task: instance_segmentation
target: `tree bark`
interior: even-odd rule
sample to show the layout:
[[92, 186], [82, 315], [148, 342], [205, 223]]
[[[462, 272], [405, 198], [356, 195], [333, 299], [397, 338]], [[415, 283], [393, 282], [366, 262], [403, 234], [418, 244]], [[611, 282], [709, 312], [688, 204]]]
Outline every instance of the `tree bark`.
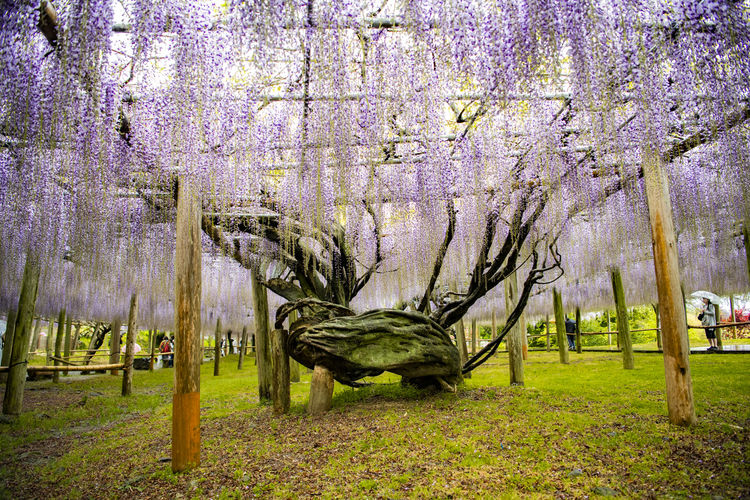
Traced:
[[30, 342], [31, 332], [39, 280], [40, 268], [37, 257], [29, 252], [26, 259], [16, 321], [8, 374], [3, 403], [3, 413], [7, 415], [16, 416], [21, 413], [26, 378], [27, 374], [28, 353]]
[[214, 367], [213, 376], [219, 376], [220, 372], [221, 343], [221, 321], [220, 317], [217, 317], [217, 320], [214, 338]]
[[129, 396], [132, 392], [133, 366], [134, 358], [134, 348], [137, 332], [138, 300], [137, 296], [134, 292], [131, 297], [126, 340], [126, 348], [123, 371], [122, 392], [122, 396]]
[[[61, 358], [62, 343], [64, 336], [64, 332], [66, 313], [64, 308], [60, 310], [58, 321], [58, 327], [56, 336], [55, 341], [55, 358]], [[53, 383], [59, 383], [59, 372], [53, 372]], [[59, 366], [60, 362], [56, 359], [54, 362], [54, 366]]]
[[553, 288], [553, 296], [554, 310], [556, 322], [556, 330], [560, 362], [563, 364], [569, 364], [569, 356], [565, 324], [565, 319], [560, 292], [555, 288]]
[[330, 410], [332, 403], [332, 398], [334, 387], [334, 381], [333, 374], [323, 366], [315, 365], [312, 377], [310, 393], [308, 405], [308, 413], [314, 416], [322, 414]]
[[[509, 373], [511, 385], [524, 385], [523, 346], [523, 333], [525, 329], [524, 319], [520, 319], [512, 328], [507, 337], [507, 341], [509, 360]], [[516, 305], [518, 298], [518, 292], [517, 275], [515, 271], [505, 279], [505, 290], [506, 322], [510, 313]], [[495, 331], [494, 326], [494, 311], [493, 314], [493, 332]]]
[[177, 473], [200, 465], [200, 366], [203, 352], [201, 342], [201, 291], [202, 285], [201, 208], [200, 201], [195, 189], [185, 177], [178, 179], [175, 267], [175, 315], [174, 382], [172, 424], [172, 471]]
[[288, 412], [290, 407], [290, 381], [289, 358], [286, 347], [287, 341], [287, 334], [286, 330], [276, 329], [271, 332], [270, 336], [272, 347], [273, 373], [272, 394], [274, 414], [284, 414]]
[[[112, 323], [110, 338], [110, 355], [109, 364], [120, 364], [120, 341], [121, 319], [117, 316]], [[112, 369], [110, 373], [115, 376], [119, 373], [118, 369]]]
[[[17, 314], [17, 308], [9, 309], [7, 316], [5, 337], [3, 345], [2, 359], [1, 366], [9, 366], [12, 352], [13, 340], [15, 331]], [[0, 373], [0, 383], [5, 383], [7, 380], [7, 373]]]
[[634, 369], [634, 360], [627, 308], [625, 300], [620, 270], [616, 268], [611, 273], [614, 296], [616, 306], [617, 322], [618, 337], [623, 356], [623, 365], [624, 369]]
[[270, 335], [267, 291], [261, 283], [262, 280], [256, 269], [251, 272], [251, 280], [253, 299], [253, 306], [255, 318], [256, 359], [258, 374], [258, 380], [259, 400], [264, 401], [271, 400], [271, 391], [272, 367], [269, 335]]

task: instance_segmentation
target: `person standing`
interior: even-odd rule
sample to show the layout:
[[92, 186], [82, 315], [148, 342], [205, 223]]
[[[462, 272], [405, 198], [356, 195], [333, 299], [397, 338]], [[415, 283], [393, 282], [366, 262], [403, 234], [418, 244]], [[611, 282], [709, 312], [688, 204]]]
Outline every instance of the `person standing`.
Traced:
[[718, 350], [717, 341], [715, 328], [710, 328], [716, 326], [715, 308], [708, 298], [702, 297], [703, 305], [698, 315], [698, 319], [701, 320], [701, 324], [705, 327], [705, 334], [710, 344], [707, 350], [711, 351]]
[[566, 316], [565, 321], [565, 326], [566, 334], [568, 342], [568, 347], [571, 351], [576, 349], [575, 342], [576, 322]]

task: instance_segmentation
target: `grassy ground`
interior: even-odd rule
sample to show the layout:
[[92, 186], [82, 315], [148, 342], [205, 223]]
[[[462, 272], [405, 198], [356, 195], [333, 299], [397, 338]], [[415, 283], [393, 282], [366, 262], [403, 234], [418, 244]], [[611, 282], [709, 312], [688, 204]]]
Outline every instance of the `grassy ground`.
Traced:
[[750, 355], [693, 355], [691, 360], [698, 424], [688, 429], [670, 426], [665, 414], [663, 360], [655, 354], [636, 354], [636, 370], [624, 371], [618, 353], [571, 353], [571, 365], [561, 366], [556, 353], [532, 352], [526, 367], [526, 387], [508, 387], [507, 360], [503, 354], [477, 371], [456, 394], [423, 392], [400, 387], [396, 377], [382, 375], [373, 386], [356, 390], [337, 385], [332, 412], [315, 419], [304, 414], [310, 375], [292, 386], [292, 414], [276, 418], [268, 407], [258, 405], [256, 378], [252, 358], [239, 373], [234, 355], [222, 360], [222, 376], [213, 377], [211, 364], [202, 366], [202, 465], [192, 472], [176, 475], [170, 472], [170, 430], [172, 369], [135, 373], [133, 397], [121, 398], [119, 376], [62, 377], [58, 386], [46, 381], [28, 383], [22, 417], [13, 424], [0, 424], [0, 498], [208, 498], [288, 497], [457, 498], [575, 497], [606, 495], [633, 497], [712, 497], [737, 498], [750, 496]]

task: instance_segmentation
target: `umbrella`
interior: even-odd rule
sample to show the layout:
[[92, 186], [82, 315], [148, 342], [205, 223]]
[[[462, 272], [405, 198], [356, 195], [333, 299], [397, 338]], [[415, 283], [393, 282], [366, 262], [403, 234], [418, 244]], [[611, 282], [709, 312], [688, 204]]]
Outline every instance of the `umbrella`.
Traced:
[[691, 297], [700, 298], [704, 298], [708, 299], [711, 303], [716, 304], [720, 304], [721, 298], [715, 294], [707, 291], [696, 291], [691, 294]]

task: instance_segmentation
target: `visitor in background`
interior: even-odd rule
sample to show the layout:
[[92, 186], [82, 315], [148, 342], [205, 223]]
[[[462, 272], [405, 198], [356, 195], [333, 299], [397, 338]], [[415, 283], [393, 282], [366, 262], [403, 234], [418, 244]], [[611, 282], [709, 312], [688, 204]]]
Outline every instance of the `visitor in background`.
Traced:
[[[703, 305], [698, 315], [698, 318], [701, 322], [702, 326], [707, 327], [715, 327], [716, 323], [715, 308], [708, 298], [702, 297]], [[705, 328], [705, 334], [710, 344], [708, 348], [709, 351], [717, 350], [717, 341], [715, 328]]]
[[565, 324], [566, 334], [568, 342], [568, 346], [569, 350], [576, 350], [575, 342], [576, 322], [566, 316], [565, 320]]
[[159, 346], [159, 352], [163, 353], [162, 356], [162, 363], [164, 367], [169, 367], [169, 356], [167, 353], [171, 352], [170, 342], [168, 337], [165, 335]]
[[174, 359], [175, 343], [175, 339], [174, 335], [171, 335], [169, 342], [170, 350], [171, 354], [169, 356], [169, 367], [173, 367], [174, 365]]

